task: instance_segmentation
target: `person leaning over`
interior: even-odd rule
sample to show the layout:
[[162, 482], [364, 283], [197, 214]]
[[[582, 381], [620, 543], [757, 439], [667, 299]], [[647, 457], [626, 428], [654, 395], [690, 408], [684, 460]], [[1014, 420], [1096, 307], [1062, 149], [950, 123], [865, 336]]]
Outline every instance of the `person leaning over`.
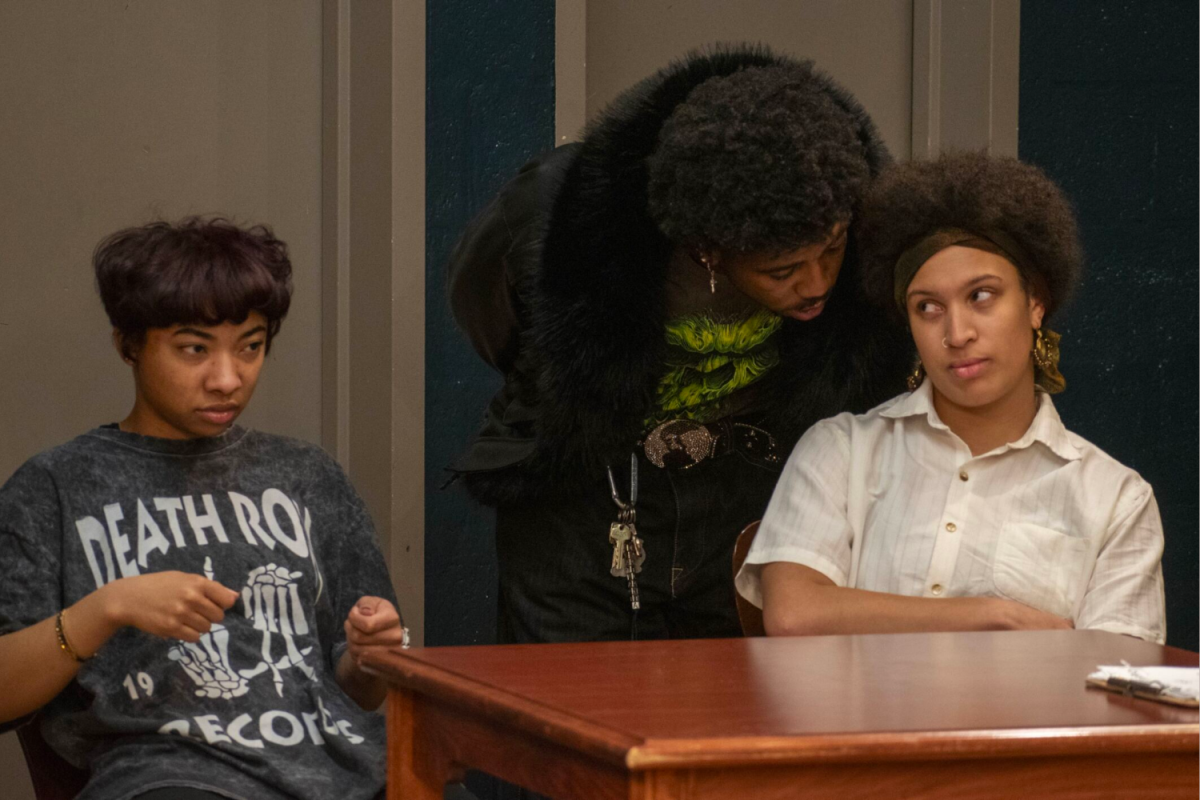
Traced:
[[222, 219], [189, 218], [175, 225], [162, 222], [116, 232], [94, 252], [95, 275], [118, 351], [134, 373], [134, 408], [121, 423], [104, 425], [30, 459], [0, 488], [0, 712], [1, 731], [35, 720], [47, 742], [68, 761], [89, 773], [81, 798], [373, 798], [385, 786], [383, 717], [370, 712], [383, 701], [385, 686], [357, 666], [364, 648], [406, 641], [390, 581], [366, 510], [338, 465], [316, 446], [234, 425], [253, 395], [264, 360], [291, 302], [291, 266], [285, 245], [265, 227], [240, 228]]
[[487, 410], [483, 429], [454, 468], [475, 498], [495, 507], [500, 641], [529, 642], [740, 635], [729, 567], [737, 532], [761, 515], [782, 466], [781, 455], [813, 421], [845, 409], [866, 410], [901, 387], [908, 345], [899, 329], [863, 298], [860, 270], [851, 254], [859, 199], [888, 156], [862, 106], [810, 63], [777, 56], [764, 49], [715, 47], [680, 60], [622, 94], [589, 125], [580, 142], [563, 146], [528, 163], [467, 228], [450, 259], [449, 291], [452, 310], [480, 355], [504, 375], [506, 382]]
[[998, 629], [1095, 628], [1162, 643], [1165, 638], [1161, 521], [1152, 489], [1141, 477], [1062, 425], [1050, 396], [1066, 385], [1058, 368], [1059, 336], [1045, 326], [1077, 281], [1081, 258], [1074, 216], [1064, 196], [1039, 170], [1014, 159], [958, 154], [892, 168], [881, 177], [864, 204], [861, 245], [864, 263], [893, 278], [873, 285], [874, 292], [891, 296], [907, 320], [921, 360], [910, 378], [910, 391], [862, 415], [842, 414], [812, 427], [792, 453], [737, 582], [740, 593], [763, 609], [766, 631], [772, 635]]

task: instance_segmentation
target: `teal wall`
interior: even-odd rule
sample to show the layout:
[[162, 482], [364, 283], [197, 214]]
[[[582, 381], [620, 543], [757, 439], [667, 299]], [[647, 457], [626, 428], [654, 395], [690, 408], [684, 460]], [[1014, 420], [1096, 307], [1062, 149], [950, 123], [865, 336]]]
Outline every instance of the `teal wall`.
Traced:
[[460, 487], [440, 488], [448, 478], [445, 468], [465, 447], [500, 380], [473, 352], [451, 320], [445, 292], [445, 264], [453, 243], [468, 221], [529, 157], [554, 145], [554, 0], [497, 2], [486, 0], [439, 0], [427, 4], [427, 75], [426, 160], [427, 179], [426, 260], [426, 643], [432, 645], [494, 643], [496, 573], [491, 512], [472, 503]]
[[1197, 96], [1198, 7], [1195, 0], [1029, 1], [1021, 3], [1019, 156], [1042, 167], [1072, 197], [1080, 220], [1087, 260], [1080, 292], [1055, 326], [1063, 333], [1063, 371], [1069, 387], [1056, 401], [1066, 425], [1137, 471], [1154, 486], [1166, 532], [1165, 568], [1169, 644], [1197, 650], [1198, 482], [1198, 385]]

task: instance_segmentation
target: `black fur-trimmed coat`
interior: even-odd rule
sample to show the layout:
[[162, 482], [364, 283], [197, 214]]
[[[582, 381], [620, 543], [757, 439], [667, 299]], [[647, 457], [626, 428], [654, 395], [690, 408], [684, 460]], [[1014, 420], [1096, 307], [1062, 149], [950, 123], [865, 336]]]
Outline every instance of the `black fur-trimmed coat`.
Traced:
[[[607, 464], [622, 463], [643, 432], [665, 364], [665, 275], [673, 247], [646, 212], [647, 158], [655, 147], [661, 125], [694, 87], [709, 77], [786, 61], [758, 47], [693, 54], [625, 92], [590, 125], [580, 143], [563, 146], [530, 162], [467, 227], [449, 262], [449, 293], [454, 316], [482, 357], [504, 374], [507, 382], [488, 407], [484, 428], [453, 467], [474, 497], [489, 506], [530, 500], [546, 493], [572, 492], [603, 481]], [[811, 423], [846, 410], [862, 412], [900, 391], [912, 358], [908, 332], [895, 326], [886, 310], [870, 306], [862, 293], [851, 224], [846, 261], [824, 313], [808, 323], [785, 319], [780, 335], [780, 363], [760, 382], [756, 405], [764, 412], [763, 423], [786, 454]], [[858, 120], [873, 175], [889, 160], [886, 151], [858, 102], [830, 82], [827, 91]]]

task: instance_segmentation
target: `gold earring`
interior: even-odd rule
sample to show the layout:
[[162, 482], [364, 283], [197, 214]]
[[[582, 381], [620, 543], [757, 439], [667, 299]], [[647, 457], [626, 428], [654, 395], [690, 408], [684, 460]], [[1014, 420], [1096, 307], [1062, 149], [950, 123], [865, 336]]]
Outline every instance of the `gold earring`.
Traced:
[[1053, 366], [1053, 362], [1048, 351], [1047, 339], [1041, 328], [1034, 329], [1035, 336], [1032, 352], [1032, 356], [1036, 365], [1043, 370], [1047, 370]]
[[1050, 394], [1057, 394], [1065, 389], [1066, 382], [1059, 369], [1060, 352], [1059, 343], [1061, 338], [1060, 334], [1047, 329], [1037, 328], [1034, 332], [1034, 343], [1031, 354], [1037, 373], [1037, 384]]
[[923, 363], [918, 359], [912, 372], [906, 378], [907, 389], [911, 392], [916, 391], [924, 380], [925, 374]]

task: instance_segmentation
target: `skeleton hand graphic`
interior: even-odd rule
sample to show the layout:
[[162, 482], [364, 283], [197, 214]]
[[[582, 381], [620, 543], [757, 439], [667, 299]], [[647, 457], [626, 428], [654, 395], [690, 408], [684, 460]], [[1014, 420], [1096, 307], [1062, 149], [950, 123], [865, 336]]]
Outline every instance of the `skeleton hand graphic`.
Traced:
[[[313, 650], [312, 646], [299, 650], [293, 636], [307, 634], [309, 629], [298, 593], [297, 579], [302, 576], [302, 572], [289, 572], [286, 567], [269, 564], [251, 571], [242, 592], [243, 604], [246, 618], [253, 619], [254, 628], [262, 632], [262, 660], [255, 668], [239, 671], [243, 678], [250, 679], [269, 669], [279, 697], [283, 694], [282, 670], [295, 667], [312, 681], [317, 681], [316, 672], [302, 660]], [[284, 653], [277, 659], [272, 656], [273, 643], [280, 641]]]
[[[202, 635], [198, 643], [180, 642], [168, 649], [168, 659], [178, 662], [197, 686], [195, 694], [202, 697], [231, 699], [245, 694], [249, 691], [248, 680], [241, 676], [231, 667], [228, 651], [229, 632], [221, 623], [213, 623], [208, 632]], [[204, 573], [209, 580], [214, 580], [211, 558], [205, 558]]]

